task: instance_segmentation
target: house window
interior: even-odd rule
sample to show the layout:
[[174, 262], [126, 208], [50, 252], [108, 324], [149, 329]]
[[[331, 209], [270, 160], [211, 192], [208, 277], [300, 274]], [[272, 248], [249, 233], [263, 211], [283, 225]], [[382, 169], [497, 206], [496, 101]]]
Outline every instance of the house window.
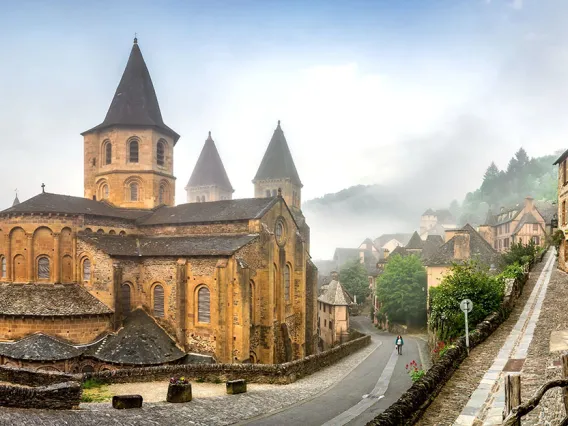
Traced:
[[165, 151], [164, 142], [160, 141], [158, 141], [157, 146], [157, 164], [161, 166], [165, 165], [164, 164], [164, 160], [165, 154], [164, 156]]
[[138, 163], [139, 159], [139, 145], [138, 141], [134, 140], [129, 143], [129, 162], [132, 163]]
[[108, 199], [109, 197], [109, 186], [106, 184], [105, 183], [102, 187], [101, 191], [102, 193], [102, 198], [104, 199]]
[[504, 241], [504, 248], [509, 248], [509, 238], [505, 238]]
[[505, 232], [508, 234], [510, 231], [510, 223], [507, 223], [505, 228]]
[[104, 164], [107, 165], [108, 165], [112, 163], [112, 144], [109, 142], [108, 141], [105, 145], [105, 151], [104, 149], [105, 155]]
[[154, 304], [154, 316], [157, 317], [164, 317], [164, 288], [160, 285], [156, 285], [154, 288], [153, 293], [154, 301], [153, 306]]
[[533, 224], [533, 232], [535, 232], [535, 233], [539, 231], [539, 225], [537, 224]]
[[533, 235], [532, 240], [534, 243], [534, 244], [538, 245], [540, 244], [540, 240], [539, 236], [534, 236]]
[[91, 263], [89, 259], [85, 259], [83, 263], [83, 281], [90, 281], [91, 275]]
[[130, 201], [138, 201], [138, 184], [136, 183], [131, 183], [130, 186]]
[[49, 279], [50, 277], [50, 265], [49, 260], [48, 258], [44, 256], [45, 257], [40, 257], [38, 260], [38, 279]]
[[209, 289], [205, 287], [201, 287], [198, 291], [198, 323], [210, 323], [210, 293]]
[[7, 258], [3, 257], [1, 259], [1, 269], [0, 271], [1, 275], [0, 277], [2, 278], [6, 278], [6, 259]]
[[333, 322], [331, 319], [329, 322], [329, 329], [333, 329]]
[[327, 325], [327, 321], [328, 320], [324, 319], [324, 327], [328, 326]]
[[290, 266], [286, 265], [284, 269], [284, 291], [285, 301], [288, 302], [290, 301], [290, 274], [291, 276], [290, 270]]
[[564, 185], [568, 182], [567, 169], [567, 162], [566, 160], [562, 163], [563, 171], [563, 179]]
[[131, 290], [130, 285], [124, 283], [121, 287], [121, 301], [122, 313], [127, 316], [130, 312], [131, 308]]

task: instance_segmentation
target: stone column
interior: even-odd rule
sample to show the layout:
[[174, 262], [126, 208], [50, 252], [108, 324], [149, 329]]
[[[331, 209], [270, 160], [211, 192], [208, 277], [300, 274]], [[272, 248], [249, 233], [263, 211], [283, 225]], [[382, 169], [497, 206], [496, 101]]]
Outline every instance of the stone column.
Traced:
[[77, 283], [78, 282], [80, 281], [81, 274], [79, 271], [80, 266], [77, 257], [77, 237], [75, 233], [74, 233], [72, 237], [72, 250], [73, 266], [72, 264], [73, 270], [73, 282]]
[[[231, 353], [232, 339], [230, 331], [229, 315], [231, 310], [229, 305], [230, 303], [229, 294], [231, 291], [227, 274], [227, 263], [224, 259], [217, 262], [216, 273], [217, 278], [216, 282], [217, 304], [216, 309], [217, 313], [218, 329], [216, 344], [216, 355], [220, 362], [231, 362]], [[214, 325], [212, 317], [211, 319], [211, 325]]]
[[27, 237], [27, 260], [28, 258], [27, 267], [27, 279], [30, 284], [34, 281], [34, 264], [33, 241], [33, 234], [28, 234]]
[[12, 263], [11, 246], [10, 235], [8, 234], [4, 236], [5, 239], [4, 244], [5, 242], [6, 254], [6, 279], [9, 281], [13, 282], [12, 269]]
[[61, 272], [60, 239], [60, 233], [53, 233], [54, 239], [54, 245], [53, 268], [54, 272], [52, 276], [54, 283], [61, 283]]
[[[113, 286], [114, 312], [113, 327], [115, 331], [120, 327], [122, 319], [122, 307], [120, 302], [122, 278], [122, 269], [121, 265], [116, 261], [113, 265]], [[93, 273], [93, 270], [90, 271]]]
[[176, 303], [177, 307], [177, 315], [178, 331], [177, 335], [178, 341], [185, 351], [187, 351], [187, 338], [186, 334], [187, 326], [187, 261], [183, 259], [179, 259], [176, 266], [176, 291], [177, 299]]

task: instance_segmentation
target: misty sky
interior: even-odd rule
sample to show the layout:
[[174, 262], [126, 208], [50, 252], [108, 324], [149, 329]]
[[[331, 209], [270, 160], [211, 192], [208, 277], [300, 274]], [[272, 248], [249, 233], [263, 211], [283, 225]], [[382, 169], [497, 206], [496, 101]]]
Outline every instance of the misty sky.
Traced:
[[[1, 131], [0, 206], [8, 208], [18, 187], [21, 201], [39, 193], [42, 181], [49, 192], [83, 196], [83, 143], [79, 133], [103, 121], [127, 60], [135, 31], [155, 86], [165, 123], [182, 135], [175, 149], [176, 202], [185, 202], [184, 188], [210, 129], [238, 198], [254, 195], [251, 182], [274, 129], [280, 118], [303, 184], [304, 201], [357, 184], [380, 183], [393, 186], [425, 208], [442, 207], [479, 185], [481, 176], [492, 159], [502, 168], [521, 145], [534, 157], [568, 148], [568, 36], [565, 26], [568, 16], [568, 2], [560, 0], [510, 0], [242, 1], [16, 1], [0, 0], [0, 125]], [[315, 242], [316, 257], [328, 255], [325, 248]], [[369, 233], [373, 238], [387, 229]]]

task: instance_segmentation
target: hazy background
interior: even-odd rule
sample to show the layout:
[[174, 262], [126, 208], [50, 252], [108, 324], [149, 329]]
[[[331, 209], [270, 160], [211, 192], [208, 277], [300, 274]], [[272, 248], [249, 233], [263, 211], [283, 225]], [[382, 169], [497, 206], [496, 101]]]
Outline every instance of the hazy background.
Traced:
[[315, 258], [332, 257], [334, 246], [349, 246], [384, 232], [410, 231], [418, 226], [419, 214], [428, 207], [446, 207], [453, 198], [462, 199], [466, 192], [477, 188], [491, 159], [501, 168], [521, 145], [533, 157], [568, 148], [568, 39], [567, 35], [568, 2], [560, 0], [511, 0], [260, 1], [18, 1], [0, 0], [0, 159], [0, 207], [10, 206], [18, 187], [21, 201], [37, 194], [43, 181], [47, 191], [83, 196], [82, 132], [102, 122], [127, 60], [135, 31], [155, 86], [165, 122], [182, 136], [175, 149], [176, 202], [185, 202], [185, 186], [209, 130], [217, 144], [238, 198], [253, 196], [252, 180], [277, 122], [280, 118], [304, 186], [304, 201], [357, 184], [380, 184], [388, 188], [383, 207], [358, 218], [357, 211], [306, 212], [312, 231], [312, 253]]

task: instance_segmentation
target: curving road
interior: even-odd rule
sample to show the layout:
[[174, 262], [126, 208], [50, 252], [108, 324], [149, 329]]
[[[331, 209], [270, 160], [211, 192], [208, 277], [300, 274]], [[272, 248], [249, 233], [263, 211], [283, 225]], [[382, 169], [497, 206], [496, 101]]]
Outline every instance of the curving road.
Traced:
[[405, 343], [402, 355], [395, 355], [394, 335], [375, 329], [368, 317], [351, 317], [351, 326], [367, 334], [371, 334], [372, 344], [377, 347], [371, 354], [338, 383], [320, 395], [271, 415], [256, 418], [240, 424], [247, 425], [284, 425], [319, 426], [364, 425], [378, 414], [383, 411], [411, 386], [412, 382], [406, 371], [405, 365], [414, 360], [420, 364], [420, 346], [425, 357], [425, 342], [418, 338], [403, 335]]

